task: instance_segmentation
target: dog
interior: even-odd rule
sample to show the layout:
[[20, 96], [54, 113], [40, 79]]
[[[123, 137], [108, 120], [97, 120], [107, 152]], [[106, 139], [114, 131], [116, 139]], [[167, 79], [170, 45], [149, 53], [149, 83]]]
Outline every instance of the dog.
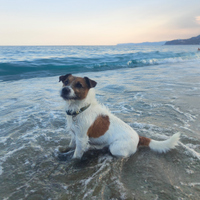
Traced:
[[[71, 140], [69, 146], [70, 149], [75, 149], [73, 157], [79, 159], [83, 156], [83, 153], [90, 149], [101, 149], [107, 146], [113, 156], [122, 157], [128, 157], [136, 152], [139, 146], [147, 146], [151, 149], [158, 152], [164, 153], [174, 148], [178, 143], [180, 136], [179, 132], [175, 134], [168, 139], [164, 141], [158, 141], [148, 138], [140, 136], [127, 124], [121, 120], [113, 114], [103, 105], [99, 104], [95, 97], [95, 89], [94, 89], [97, 84], [97, 82], [87, 77], [76, 77], [71, 74], [67, 74], [59, 77], [59, 82], [62, 81], [63, 85], [60, 94], [62, 98], [66, 101], [67, 125], [67, 129], [71, 136]], [[64, 149], [62, 152], [66, 152]]]

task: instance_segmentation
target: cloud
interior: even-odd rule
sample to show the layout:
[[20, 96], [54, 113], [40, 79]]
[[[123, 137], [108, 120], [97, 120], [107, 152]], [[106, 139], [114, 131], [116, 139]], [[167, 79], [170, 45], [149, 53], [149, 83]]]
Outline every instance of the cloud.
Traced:
[[199, 24], [200, 24], [200, 16], [196, 16], [198, 17], [195, 17], [196, 22]]

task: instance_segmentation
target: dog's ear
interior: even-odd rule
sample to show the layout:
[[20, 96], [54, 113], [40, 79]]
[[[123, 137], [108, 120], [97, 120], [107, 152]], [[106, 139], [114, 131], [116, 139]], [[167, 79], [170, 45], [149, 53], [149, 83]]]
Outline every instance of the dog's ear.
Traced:
[[97, 81], [96, 83], [95, 81], [88, 78], [89, 77], [84, 77], [84, 78], [86, 82], [89, 87], [89, 88], [93, 88], [97, 85]]
[[68, 76], [72, 75], [70, 74], [65, 74], [67, 75], [63, 75], [59, 77], [59, 83], [60, 81], [64, 82]]

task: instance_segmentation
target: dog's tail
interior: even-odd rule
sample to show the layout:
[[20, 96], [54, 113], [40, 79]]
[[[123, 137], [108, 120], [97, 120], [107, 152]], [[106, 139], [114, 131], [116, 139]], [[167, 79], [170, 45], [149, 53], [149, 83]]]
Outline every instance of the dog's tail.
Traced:
[[149, 146], [150, 148], [151, 149], [160, 153], [165, 153], [171, 149], [176, 148], [174, 147], [178, 145], [178, 142], [180, 138], [180, 133], [177, 133], [175, 134], [168, 139], [163, 141], [158, 141], [148, 138], [140, 136], [139, 137], [139, 141], [138, 146]]

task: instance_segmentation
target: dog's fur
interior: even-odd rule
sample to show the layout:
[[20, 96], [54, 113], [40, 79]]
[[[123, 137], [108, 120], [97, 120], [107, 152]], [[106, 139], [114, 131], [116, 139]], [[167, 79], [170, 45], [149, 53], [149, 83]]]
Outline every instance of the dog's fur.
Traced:
[[139, 146], [148, 146], [152, 149], [158, 152], [166, 152], [171, 149], [175, 147], [178, 143], [180, 135], [179, 133], [174, 134], [172, 137], [167, 140], [163, 141], [157, 141], [144, 137], [139, 136], [132, 128], [114, 115], [104, 106], [98, 103], [95, 97], [95, 92], [94, 88], [97, 83], [87, 77], [82, 78], [80, 77], [76, 77], [70, 74], [68, 74], [59, 77], [59, 81], [63, 81], [63, 86], [61, 90], [61, 97], [66, 101], [67, 105], [67, 110], [70, 110], [71, 112], [78, 111], [82, 108], [89, 105], [89, 107], [78, 115], [73, 117], [67, 114], [68, 130], [71, 135], [71, 141], [69, 145], [70, 148], [74, 148], [75, 150], [73, 158], [81, 158], [84, 152], [90, 148], [94, 148], [99, 149], [106, 147], [108, 147], [112, 155], [117, 156], [121, 156], [126, 157], [134, 154]]

